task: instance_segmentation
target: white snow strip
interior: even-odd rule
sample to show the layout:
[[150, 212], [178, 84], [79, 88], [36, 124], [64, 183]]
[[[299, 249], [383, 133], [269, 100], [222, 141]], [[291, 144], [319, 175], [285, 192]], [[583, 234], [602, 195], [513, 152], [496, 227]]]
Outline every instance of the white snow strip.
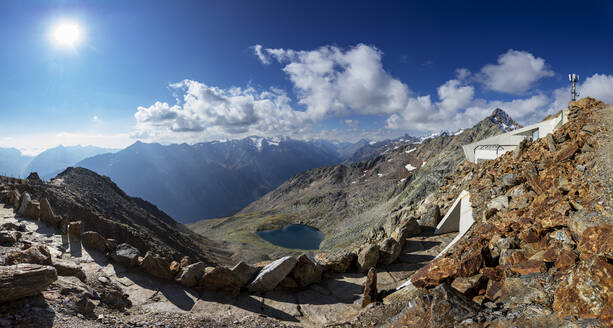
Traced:
[[382, 177], [383, 175], [384, 174], [378, 173], [378, 177]]
[[412, 152], [416, 150], [416, 148], [412, 148], [414, 149], [411, 149], [404, 152], [407, 153], [407, 154]]
[[424, 161], [421, 166], [422, 168], [426, 163], [426, 161]]
[[405, 165], [405, 168], [408, 169], [406, 170], [410, 172], [416, 169], [417, 168], [411, 165], [412, 164], [409, 164]]
[[399, 181], [402, 182], [403, 182], [407, 179], [405, 178], [403, 178]]

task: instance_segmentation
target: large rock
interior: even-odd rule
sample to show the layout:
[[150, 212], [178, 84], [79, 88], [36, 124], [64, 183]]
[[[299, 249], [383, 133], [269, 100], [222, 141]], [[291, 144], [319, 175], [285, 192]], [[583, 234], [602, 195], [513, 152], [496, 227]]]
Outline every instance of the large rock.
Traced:
[[183, 267], [180, 272], [177, 276], [175, 280], [182, 285], [186, 287], [195, 287], [200, 281], [204, 273], [206, 266], [203, 262], [199, 262]]
[[367, 272], [370, 268], [375, 267], [379, 259], [379, 246], [377, 245], [370, 244], [360, 251], [357, 258], [357, 264], [359, 272]]
[[53, 264], [53, 267], [56, 269], [58, 276], [73, 276], [84, 282], [86, 281], [86, 276], [81, 266], [73, 262], [69, 261], [56, 259]]
[[423, 215], [418, 223], [422, 226], [436, 228], [440, 221], [442, 217], [441, 218], [440, 208], [438, 205], [434, 205], [424, 216]]
[[232, 295], [236, 295], [240, 292], [241, 284], [238, 278], [230, 269], [223, 267], [207, 267], [204, 272], [204, 275], [198, 285], [208, 290], [213, 290], [228, 293]]
[[402, 251], [402, 247], [399, 242], [392, 238], [386, 238], [379, 246], [379, 263], [383, 265], [389, 265], [393, 263], [400, 255]]
[[19, 209], [21, 202], [21, 195], [18, 190], [14, 189], [10, 191], [9, 195], [10, 203], [16, 210]]
[[68, 234], [73, 237], [80, 238], [81, 232], [81, 221], [75, 221], [69, 223], [67, 229]]
[[102, 235], [97, 232], [93, 231], [88, 231], [81, 233], [81, 241], [84, 246], [89, 248], [94, 249], [100, 252], [105, 253], [107, 249], [106, 244], [106, 239]]
[[126, 243], [121, 243], [123, 244], [118, 245], [115, 249], [111, 254], [111, 259], [116, 262], [122, 264], [129, 266], [133, 266], [137, 264], [137, 259], [141, 254], [139, 250], [132, 246]]
[[603, 256], [613, 261], [613, 225], [601, 225], [596, 227], [590, 227], [584, 230], [583, 234], [579, 243], [578, 249], [581, 253], [581, 257], [582, 259], [596, 255], [599, 256]]
[[406, 239], [410, 236], [416, 235], [421, 232], [421, 228], [416, 218], [412, 217], [407, 220], [402, 221], [398, 227], [392, 232], [391, 237], [398, 241], [401, 246], [404, 246]]
[[315, 256], [315, 260], [326, 270], [330, 270], [338, 273], [342, 273], [349, 272], [352, 268], [357, 256], [354, 252], [341, 252], [337, 253], [320, 253]]
[[21, 233], [16, 231], [0, 231], [0, 245], [5, 246], [12, 246], [16, 241], [20, 239], [21, 235]]
[[596, 256], [592, 256], [580, 262], [571, 274], [570, 274], [561, 282], [554, 295], [553, 309], [558, 317], [563, 318], [567, 316], [573, 316], [582, 319], [595, 319], [599, 318], [603, 321], [611, 320], [611, 315], [613, 312], [613, 266], [604, 257]]
[[430, 327], [442, 327], [455, 326], [459, 323], [468, 318], [474, 317], [480, 310], [480, 307], [475, 303], [449, 286], [449, 285], [445, 283], [436, 287], [431, 291], [432, 299], [430, 323]]
[[248, 286], [249, 291], [256, 292], [268, 291], [273, 289], [292, 271], [298, 261], [294, 257], [286, 256], [273, 262], [264, 267], [256, 277]]
[[246, 285], [251, 281], [258, 271], [259, 269], [255, 267], [249, 265], [242, 261], [237, 264], [231, 269], [238, 278], [241, 283], [241, 287]]
[[38, 219], [39, 217], [40, 207], [39, 203], [31, 199], [30, 193], [25, 192], [22, 197], [21, 204], [17, 212], [21, 216], [25, 218], [32, 219]]
[[457, 275], [459, 267], [458, 262], [452, 258], [441, 257], [431, 261], [430, 263], [420, 269], [411, 277], [411, 281], [414, 286], [422, 288], [436, 286], [443, 282], [447, 282], [452, 279]]
[[152, 275], [153, 276], [161, 279], [170, 280], [174, 278], [174, 276], [170, 269], [170, 262], [166, 259], [161, 257], [150, 251], [148, 251], [143, 258], [139, 265], [142, 270]]
[[54, 226], [59, 226], [60, 220], [61, 222], [61, 217], [55, 214], [47, 198], [43, 197], [40, 202], [40, 220], [48, 223]]
[[291, 276], [296, 283], [300, 287], [305, 287], [311, 284], [320, 282], [322, 278], [323, 269], [318, 265], [312, 261], [304, 254], [297, 257], [297, 262], [294, 268], [291, 273]]
[[488, 209], [495, 209], [500, 211], [501, 210], [508, 207], [509, 206], [508, 197], [504, 195], [495, 198], [490, 201], [487, 205]]
[[16, 264], [18, 265], [0, 266], [0, 303], [19, 299], [25, 297], [35, 295], [39, 293], [53, 283], [57, 278], [57, 273], [54, 267], [48, 266], [44, 266], [33, 264]]
[[364, 292], [362, 302], [362, 307], [366, 306], [377, 301], [377, 280], [376, 269], [371, 267], [368, 272], [364, 287]]
[[51, 255], [46, 245], [39, 244], [35, 244], [23, 251], [21, 250], [13, 250], [6, 254], [5, 263], [7, 265], [12, 265], [22, 263], [26, 263], [44, 265], [52, 265], [52, 260]]

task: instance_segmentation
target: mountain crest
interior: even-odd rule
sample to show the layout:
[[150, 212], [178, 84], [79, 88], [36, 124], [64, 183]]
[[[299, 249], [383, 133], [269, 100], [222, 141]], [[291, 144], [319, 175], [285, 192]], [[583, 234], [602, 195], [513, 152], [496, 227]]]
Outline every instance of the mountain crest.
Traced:
[[506, 132], [512, 131], [522, 127], [519, 123], [518, 123], [509, 115], [503, 110], [497, 107], [488, 118], [491, 121], [496, 124], [498, 124], [501, 129]]

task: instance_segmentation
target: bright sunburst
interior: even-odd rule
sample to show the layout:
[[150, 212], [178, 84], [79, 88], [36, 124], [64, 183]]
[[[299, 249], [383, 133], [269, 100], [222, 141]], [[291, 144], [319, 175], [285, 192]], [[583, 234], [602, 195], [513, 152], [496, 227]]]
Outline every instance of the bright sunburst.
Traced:
[[81, 39], [81, 31], [78, 25], [74, 23], [64, 22], [56, 26], [53, 31], [53, 38], [55, 42], [59, 45], [63, 46], [74, 47]]

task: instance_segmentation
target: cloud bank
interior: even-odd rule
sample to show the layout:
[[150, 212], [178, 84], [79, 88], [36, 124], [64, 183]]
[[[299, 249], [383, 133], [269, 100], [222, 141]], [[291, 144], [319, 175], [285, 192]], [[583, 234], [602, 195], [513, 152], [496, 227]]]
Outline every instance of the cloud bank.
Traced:
[[[293, 99], [280, 89], [272, 88], [262, 91], [249, 87], [224, 89], [193, 80], [186, 80], [170, 85], [171, 91], [180, 95], [176, 104], [157, 102], [148, 107], [138, 107], [135, 117], [137, 124], [132, 137], [143, 139], [172, 142], [194, 142], [219, 138], [238, 138], [254, 134], [266, 136], [280, 134], [302, 138], [336, 136], [340, 139], [358, 133], [369, 135], [372, 131], [357, 128], [362, 124], [355, 117], [371, 117], [384, 123], [376, 135], [390, 135], [392, 131], [414, 133], [457, 129], [471, 126], [488, 115], [497, 107], [502, 108], [520, 123], [530, 123], [566, 106], [568, 90], [562, 87], [549, 95], [533, 89], [540, 80], [555, 75], [545, 60], [525, 51], [510, 50], [500, 55], [495, 63], [486, 64], [474, 74], [465, 68], [456, 69], [456, 76], [440, 85], [434, 95], [418, 95], [404, 83], [384, 69], [382, 60], [383, 52], [374, 46], [360, 44], [345, 49], [334, 46], [326, 46], [312, 50], [274, 49], [256, 45], [251, 48], [255, 57], [264, 65], [279, 64], [294, 89]], [[613, 103], [613, 76], [597, 74], [586, 79], [579, 89], [582, 95], [592, 95]], [[517, 96], [515, 99], [503, 101], [483, 99], [478, 96], [478, 87]], [[339, 123], [337, 128], [323, 130], [317, 125], [331, 119]]]

